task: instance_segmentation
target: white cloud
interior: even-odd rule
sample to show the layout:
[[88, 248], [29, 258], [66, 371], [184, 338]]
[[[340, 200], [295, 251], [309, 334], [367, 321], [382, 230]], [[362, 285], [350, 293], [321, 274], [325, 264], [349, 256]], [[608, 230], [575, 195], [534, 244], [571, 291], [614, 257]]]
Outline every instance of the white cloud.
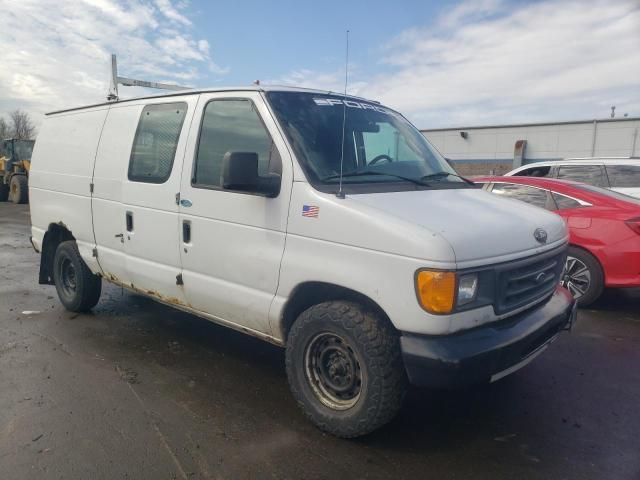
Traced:
[[[618, 111], [640, 116], [640, 7], [637, 0], [603, 1], [544, 1], [513, 6], [499, 0], [468, 1], [460, 4], [427, 27], [410, 29], [399, 34], [382, 50], [382, 64], [389, 72], [367, 78], [355, 76], [360, 86], [358, 93], [381, 101], [407, 114], [421, 127], [603, 117], [607, 115], [610, 105], [618, 105]], [[306, 83], [324, 86], [323, 81], [334, 79], [331, 73], [312, 72], [308, 75], [293, 74], [284, 77], [294, 84]]]
[[199, 40], [198, 43], [198, 48], [203, 54], [208, 55], [210, 50], [210, 46], [207, 40]]
[[156, 0], [156, 5], [160, 11], [166, 18], [175, 22], [180, 23], [184, 25], [191, 25], [191, 21], [183, 15], [171, 4], [170, 0]]
[[455, 26], [449, 36], [435, 37], [428, 31], [415, 31], [410, 41], [396, 41], [387, 52], [385, 62], [398, 68], [397, 74], [374, 83], [370, 93], [380, 95], [386, 101], [429, 124], [484, 123], [504, 123], [510, 121], [602, 116], [607, 113], [593, 98], [614, 100], [629, 95], [636, 89], [635, 99], [640, 98], [640, 48], [640, 8], [633, 2], [546, 2], [521, 7], [509, 15]]
[[[118, 53], [119, 74], [126, 76], [168, 82], [192, 84], [212, 72], [219, 74], [226, 72], [212, 61], [208, 41], [193, 37], [191, 23], [184, 13], [186, 4], [181, 2], [173, 4], [168, 0], [45, 0], [0, 0], [1, 24], [0, 33], [0, 116], [14, 108], [22, 108], [33, 113], [37, 122], [43, 112], [69, 106], [96, 103], [105, 100], [109, 81], [110, 53]], [[139, 90], [123, 87], [120, 92], [123, 97], [139, 94]]]

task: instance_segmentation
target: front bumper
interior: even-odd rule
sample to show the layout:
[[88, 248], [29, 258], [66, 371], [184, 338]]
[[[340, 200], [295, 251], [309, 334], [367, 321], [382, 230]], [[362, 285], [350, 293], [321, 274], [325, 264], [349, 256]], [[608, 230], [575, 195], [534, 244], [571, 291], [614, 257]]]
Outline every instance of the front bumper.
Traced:
[[458, 333], [442, 336], [431, 336], [403, 333], [401, 337], [401, 346], [404, 363], [410, 382], [415, 385], [437, 388], [449, 388], [497, 380], [521, 368], [543, 351], [556, 338], [560, 331], [571, 328], [576, 319], [576, 302], [565, 288], [558, 287], [546, 302], [504, 320]]

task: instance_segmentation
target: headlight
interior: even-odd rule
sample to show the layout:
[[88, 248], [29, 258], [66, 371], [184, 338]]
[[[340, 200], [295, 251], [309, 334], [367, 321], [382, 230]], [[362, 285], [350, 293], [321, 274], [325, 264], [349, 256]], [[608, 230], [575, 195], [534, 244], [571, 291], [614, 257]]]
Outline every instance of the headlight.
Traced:
[[458, 287], [457, 305], [461, 306], [469, 303], [474, 300], [477, 292], [478, 282], [478, 278], [477, 274], [468, 274], [462, 276], [459, 278]]
[[456, 275], [452, 272], [421, 270], [416, 274], [416, 289], [419, 302], [423, 308], [429, 312], [439, 314], [445, 314], [449, 313], [453, 310], [456, 291]]
[[475, 300], [478, 288], [478, 278], [477, 274], [468, 274], [457, 277], [455, 272], [432, 271], [428, 270], [421, 270], [417, 272], [415, 281], [416, 285], [416, 291], [419, 302], [424, 309], [431, 313], [440, 314], [446, 314], [451, 313], [456, 305], [461, 306], [469, 303]]

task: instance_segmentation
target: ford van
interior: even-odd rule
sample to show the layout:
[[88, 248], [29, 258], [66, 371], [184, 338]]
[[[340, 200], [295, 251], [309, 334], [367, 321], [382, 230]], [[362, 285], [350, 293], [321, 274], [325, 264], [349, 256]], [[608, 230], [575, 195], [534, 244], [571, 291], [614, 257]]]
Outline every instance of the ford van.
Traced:
[[356, 437], [380, 428], [397, 413], [408, 385], [444, 388], [495, 381], [525, 366], [575, 320], [575, 301], [559, 284], [567, 250], [568, 231], [561, 217], [515, 200], [499, 199], [458, 176], [448, 163], [401, 114], [374, 101], [324, 91], [257, 86], [176, 92], [48, 113], [35, 145], [29, 181], [33, 246], [41, 255], [39, 282], [54, 285], [62, 305], [73, 312], [90, 310], [98, 303], [103, 280], [285, 348], [285, 366], [292, 393], [305, 415], [322, 430], [341, 437]]

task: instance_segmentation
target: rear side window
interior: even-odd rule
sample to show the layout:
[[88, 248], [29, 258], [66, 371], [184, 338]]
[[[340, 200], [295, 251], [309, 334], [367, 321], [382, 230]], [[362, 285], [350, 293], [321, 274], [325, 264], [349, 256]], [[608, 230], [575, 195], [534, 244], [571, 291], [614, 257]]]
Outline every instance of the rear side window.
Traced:
[[608, 165], [605, 167], [610, 182], [610, 186], [614, 188], [636, 188], [640, 187], [640, 166], [636, 165]]
[[128, 176], [129, 180], [150, 183], [164, 183], [170, 176], [178, 142], [187, 109], [187, 103], [178, 103], [149, 105], [144, 107], [138, 125], [130, 159]]
[[603, 167], [599, 165], [564, 165], [559, 167], [557, 178], [585, 183], [590, 185], [606, 187], [607, 185], [604, 175]]
[[553, 192], [552, 191], [552, 196], [555, 202], [557, 207], [559, 210], [564, 209], [579, 208], [583, 206], [577, 201], [569, 197]]
[[245, 152], [258, 153], [258, 172], [261, 177], [271, 173], [281, 173], [281, 161], [277, 150], [253, 103], [249, 100], [243, 99], [211, 100], [205, 107], [192, 180], [192, 185], [207, 187], [221, 187], [221, 178], [223, 158], [227, 152]]
[[539, 167], [534, 167], [528, 168], [516, 173], [515, 176], [520, 176], [541, 177], [548, 177], [550, 173], [551, 167], [549, 166], [541, 166]]
[[513, 184], [494, 184], [491, 192], [502, 196], [516, 199], [542, 208], [550, 209], [550, 204], [547, 192], [548, 191], [523, 185]]

